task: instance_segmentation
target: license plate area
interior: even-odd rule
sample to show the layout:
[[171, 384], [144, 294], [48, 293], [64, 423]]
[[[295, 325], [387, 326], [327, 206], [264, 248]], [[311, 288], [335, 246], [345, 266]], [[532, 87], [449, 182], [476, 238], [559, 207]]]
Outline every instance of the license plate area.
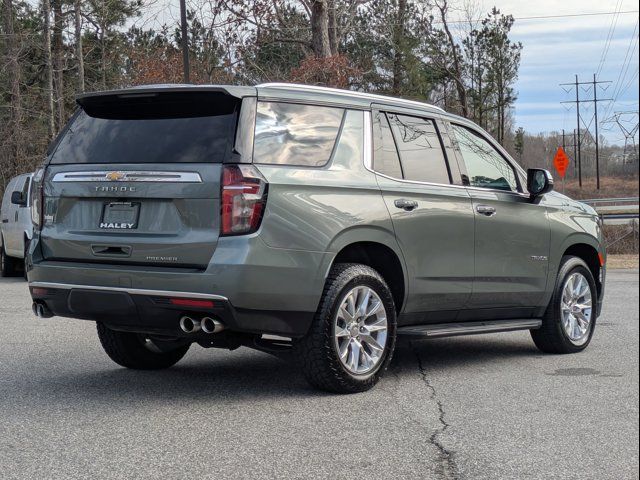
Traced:
[[99, 226], [100, 229], [115, 230], [127, 230], [136, 229], [138, 226], [140, 207], [140, 202], [110, 202], [104, 204], [101, 220]]

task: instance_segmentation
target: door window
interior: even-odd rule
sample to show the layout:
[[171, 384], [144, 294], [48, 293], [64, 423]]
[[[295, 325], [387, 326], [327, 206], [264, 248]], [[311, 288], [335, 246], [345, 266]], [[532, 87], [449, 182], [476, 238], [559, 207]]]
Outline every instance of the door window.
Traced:
[[393, 114], [388, 115], [400, 156], [404, 177], [408, 180], [444, 184], [449, 184], [450, 180], [443, 149], [433, 121], [417, 117]]
[[28, 202], [29, 196], [29, 188], [31, 179], [28, 177], [27, 177], [24, 183], [22, 190], [22, 198], [27, 200]]
[[386, 114], [378, 111], [375, 115], [374, 146], [374, 171], [393, 178], [403, 178], [402, 167], [401, 169], [400, 161], [389, 123]]
[[514, 169], [496, 149], [487, 141], [478, 134], [467, 128], [457, 125], [452, 125], [458, 149], [462, 156], [468, 175], [469, 186], [518, 192], [518, 185]]

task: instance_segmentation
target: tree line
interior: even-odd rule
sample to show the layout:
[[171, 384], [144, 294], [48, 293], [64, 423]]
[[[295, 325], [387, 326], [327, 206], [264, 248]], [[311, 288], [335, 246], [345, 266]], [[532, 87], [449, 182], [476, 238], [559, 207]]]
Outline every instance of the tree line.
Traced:
[[[476, 121], [503, 144], [513, 148], [515, 134], [511, 110], [518, 94], [514, 90], [523, 46], [509, 38], [515, 19], [495, 8], [483, 13], [472, 0], [455, 3], [447, 0], [194, 0], [187, 2], [188, 35], [186, 40], [191, 58], [191, 82], [200, 83], [253, 84], [274, 81], [289, 81], [354, 89], [426, 101]], [[0, 188], [15, 174], [33, 169], [42, 159], [49, 141], [57, 134], [74, 110], [74, 96], [80, 92], [118, 88], [138, 84], [182, 82], [181, 32], [178, 23], [159, 25], [150, 16], [154, 0], [3, 0], [0, 35]]]

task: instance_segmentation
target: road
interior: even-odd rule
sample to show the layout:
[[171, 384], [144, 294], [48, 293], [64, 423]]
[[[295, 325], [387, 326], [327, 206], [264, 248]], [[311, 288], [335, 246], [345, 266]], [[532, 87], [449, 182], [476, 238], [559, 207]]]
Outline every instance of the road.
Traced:
[[526, 332], [400, 343], [389, 372], [374, 391], [350, 396], [329, 395], [309, 389], [292, 364], [246, 349], [228, 352], [193, 347], [181, 363], [164, 372], [135, 372], [116, 367], [100, 349], [93, 323], [56, 318], [43, 320], [32, 317], [26, 284], [18, 279], [0, 279], [0, 475], [3, 479], [88, 478], [214, 478], [218, 479], [271, 478], [586, 479], [638, 479], [638, 270], [609, 273], [605, 309], [590, 347], [582, 354], [561, 356], [539, 354]]

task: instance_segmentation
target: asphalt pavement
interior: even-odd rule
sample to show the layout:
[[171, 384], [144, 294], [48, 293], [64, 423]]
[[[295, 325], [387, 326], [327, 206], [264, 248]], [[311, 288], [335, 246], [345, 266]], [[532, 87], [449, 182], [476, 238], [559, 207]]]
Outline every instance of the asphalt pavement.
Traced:
[[176, 367], [160, 372], [137, 372], [119, 368], [103, 354], [92, 322], [56, 318], [45, 320], [32, 316], [26, 283], [20, 279], [0, 279], [0, 475], [2, 479], [133, 478], [201, 479], [290, 478], [565, 479], [638, 479], [638, 361], [639, 357], [638, 270], [610, 271], [605, 306], [590, 347], [582, 354], [557, 356], [538, 353], [527, 331], [423, 341], [401, 341], [386, 377], [370, 392], [345, 397], [312, 391], [292, 364], [245, 348], [231, 352], [194, 347]]

